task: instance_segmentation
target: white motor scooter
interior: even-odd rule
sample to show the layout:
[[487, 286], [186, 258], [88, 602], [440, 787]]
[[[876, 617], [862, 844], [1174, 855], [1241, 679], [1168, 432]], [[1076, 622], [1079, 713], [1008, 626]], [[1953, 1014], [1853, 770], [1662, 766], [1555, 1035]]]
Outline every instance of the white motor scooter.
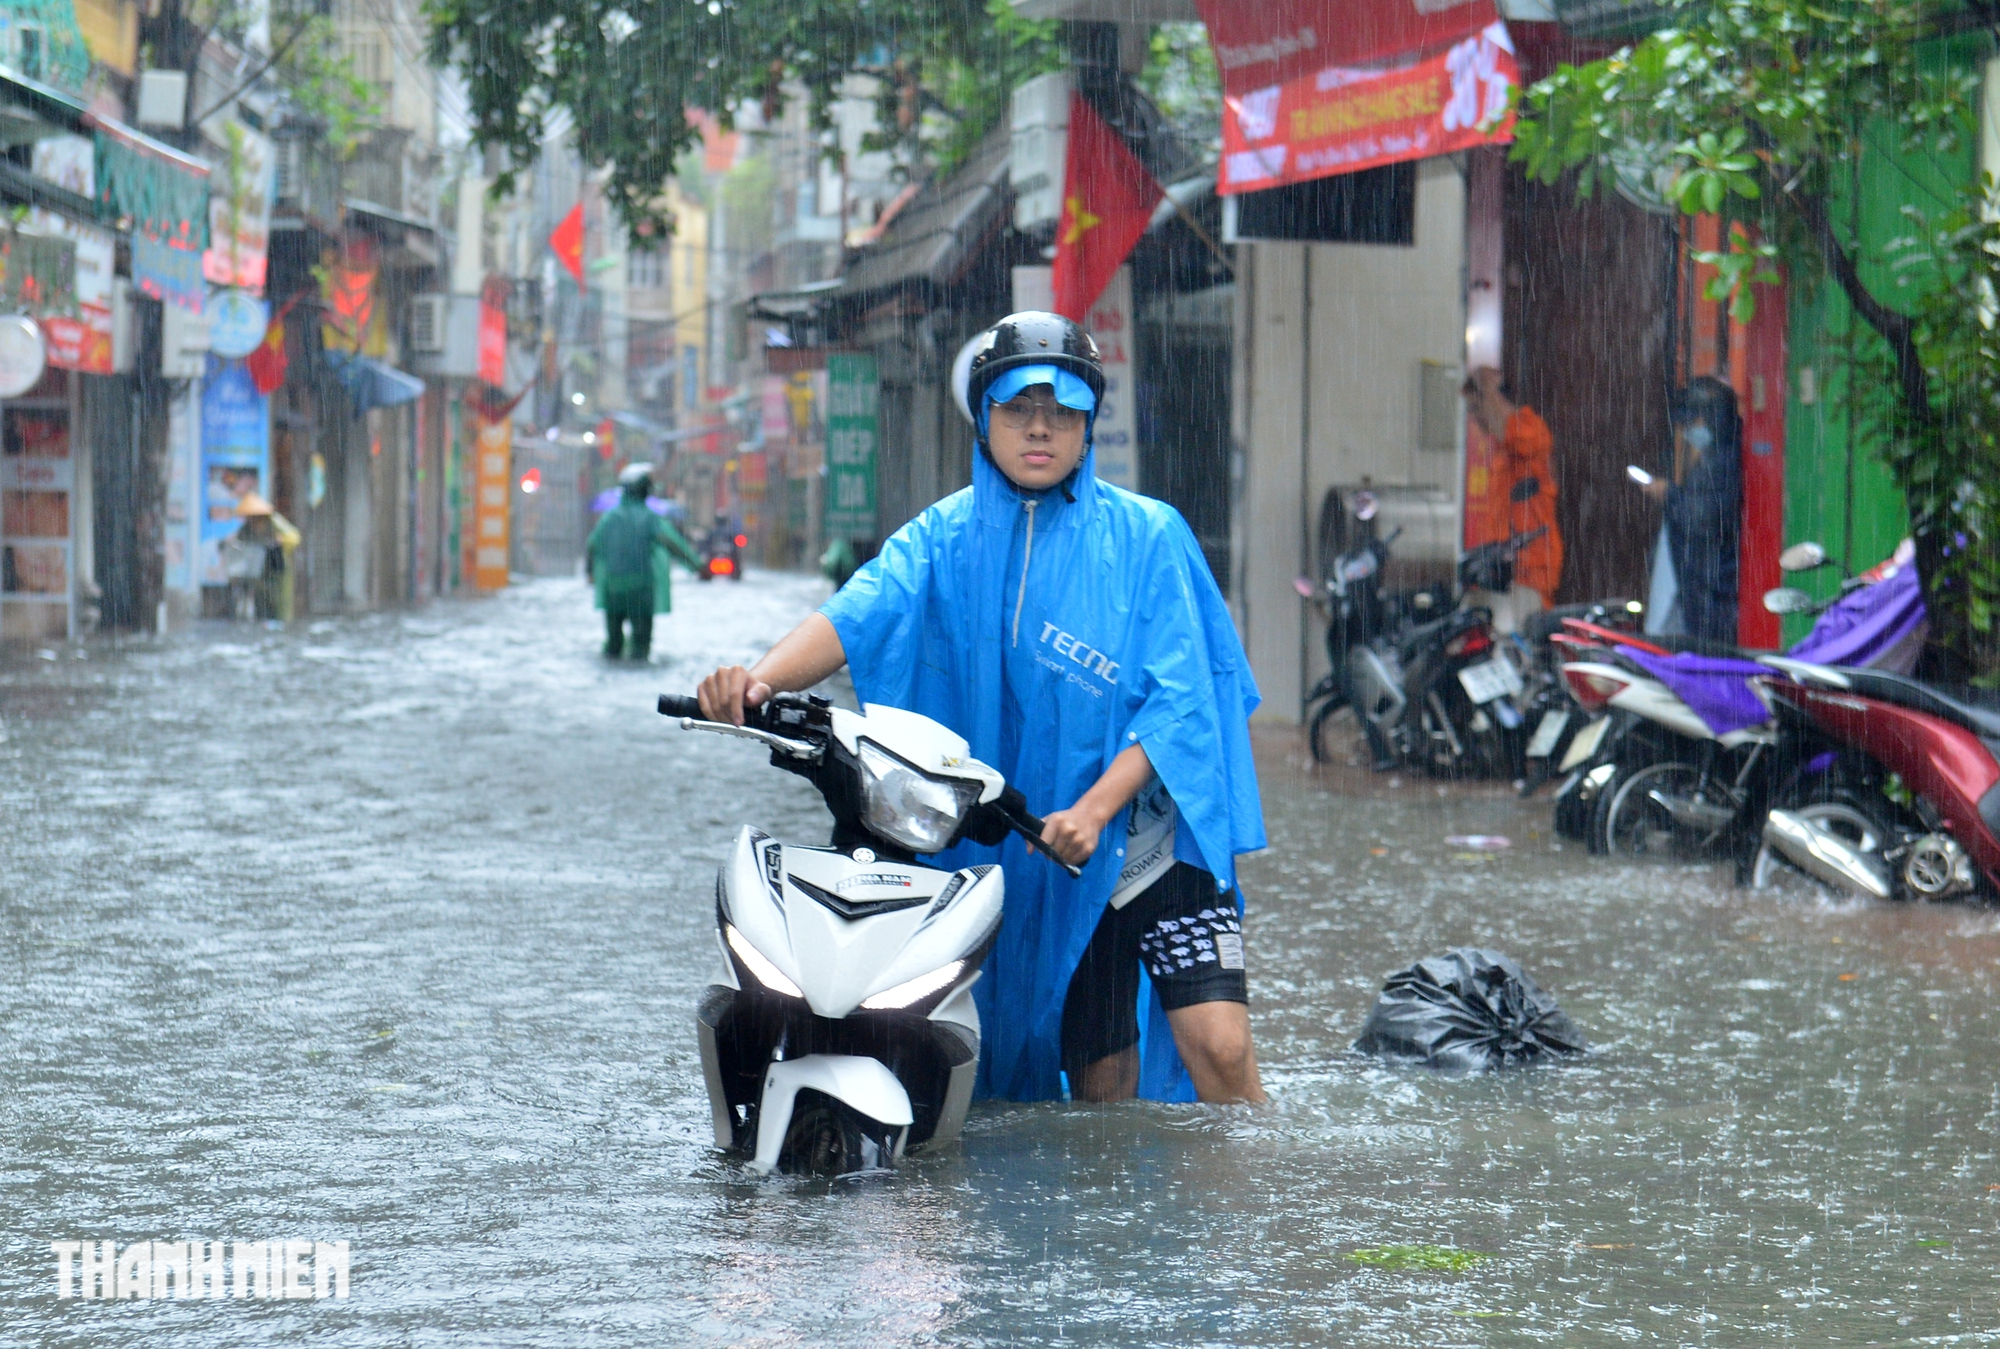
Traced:
[[786, 845], [749, 826], [740, 833], [717, 881], [718, 972], [698, 1004], [697, 1028], [717, 1147], [743, 1156], [753, 1170], [848, 1176], [889, 1170], [908, 1148], [955, 1138], [969, 1106], [979, 1054], [980, 1024], [970, 990], [998, 932], [1003, 902], [1003, 873], [992, 865], [947, 872], [918, 864], [917, 855], [940, 852], [964, 838], [995, 845], [1012, 830], [1038, 848], [1042, 824], [998, 772], [973, 758], [964, 739], [927, 717], [877, 705], [855, 714], [812, 695], [780, 694], [748, 715], [744, 727], [704, 720], [693, 698], [661, 696], [658, 709], [688, 729], [742, 736], [769, 746], [772, 766], [804, 776], [820, 791], [835, 820], [830, 846]]

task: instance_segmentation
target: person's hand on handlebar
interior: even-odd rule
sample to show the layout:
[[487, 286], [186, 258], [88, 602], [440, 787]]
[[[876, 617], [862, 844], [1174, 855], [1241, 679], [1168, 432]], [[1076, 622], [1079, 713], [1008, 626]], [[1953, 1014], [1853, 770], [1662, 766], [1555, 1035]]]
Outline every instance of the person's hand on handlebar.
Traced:
[[744, 724], [746, 710], [762, 706], [773, 694], [773, 689], [742, 666], [725, 666], [718, 669], [703, 680], [699, 686], [697, 695], [704, 716], [709, 720], [740, 726]]
[[1152, 778], [1153, 768], [1144, 747], [1135, 743], [1120, 752], [1093, 786], [1070, 808], [1049, 813], [1043, 820], [1041, 842], [1051, 852], [1071, 867], [1080, 867], [1093, 857], [1105, 829]]
[[750, 670], [738, 665], [720, 667], [702, 681], [696, 694], [704, 715], [708, 720], [740, 726], [745, 723], [745, 711], [762, 706], [775, 692], [808, 690], [840, 669], [845, 662], [845, 654], [834, 626], [824, 615], [814, 614], [779, 642]]
[[1074, 867], [1081, 867], [1093, 856], [1108, 820], [1082, 801], [1076, 807], [1051, 813], [1044, 817], [1041, 841], [1060, 860]]

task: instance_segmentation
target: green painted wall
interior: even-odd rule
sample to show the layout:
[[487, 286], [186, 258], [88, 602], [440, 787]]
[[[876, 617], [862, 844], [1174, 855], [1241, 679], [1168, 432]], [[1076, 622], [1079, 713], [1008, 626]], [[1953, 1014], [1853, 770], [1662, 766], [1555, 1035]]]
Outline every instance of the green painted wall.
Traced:
[[[1858, 447], [1851, 433], [1855, 410], [1849, 371], [1856, 331], [1873, 332], [1858, 322], [1838, 286], [1825, 278], [1794, 276], [1789, 291], [1788, 355], [1791, 372], [1786, 431], [1786, 543], [1816, 539], [1852, 571], [1864, 570], [1886, 557], [1909, 530], [1906, 506], [1888, 471], [1863, 440]], [[1871, 291], [1898, 308], [1897, 290], [1918, 290], [1928, 279], [1923, 268], [1908, 268], [1899, 279], [1883, 260], [1888, 244], [1913, 232], [1904, 206], [1935, 214], [1948, 209], [1977, 173], [1977, 134], [1950, 150], [1904, 154], [1895, 128], [1870, 125], [1848, 177], [1833, 196], [1832, 215], [1844, 238], [1859, 238], [1860, 271]], [[1939, 43], [1940, 59], [1978, 67], [1988, 54], [1984, 41]], [[1831, 568], [1791, 580], [1821, 598], [1836, 592], [1841, 573]], [[1784, 642], [1795, 642], [1811, 627], [1811, 616], [1795, 615], [1784, 620]]]

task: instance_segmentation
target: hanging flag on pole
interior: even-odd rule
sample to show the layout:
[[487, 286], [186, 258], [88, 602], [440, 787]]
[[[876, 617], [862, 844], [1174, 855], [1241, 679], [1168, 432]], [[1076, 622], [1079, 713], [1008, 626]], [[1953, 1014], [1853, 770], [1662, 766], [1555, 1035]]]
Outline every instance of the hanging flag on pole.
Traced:
[[582, 204], [580, 203], [568, 213], [551, 234], [549, 242], [557, 257], [581, 286], [584, 278], [583, 257], [584, 229]]
[[285, 320], [304, 292], [288, 299], [270, 320], [264, 338], [244, 361], [258, 394], [270, 395], [284, 382], [288, 368]]
[[1064, 179], [1063, 205], [1058, 223], [1052, 281], [1056, 312], [1081, 323], [1143, 233], [1165, 192], [1124, 143], [1080, 93], [1072, 95]]

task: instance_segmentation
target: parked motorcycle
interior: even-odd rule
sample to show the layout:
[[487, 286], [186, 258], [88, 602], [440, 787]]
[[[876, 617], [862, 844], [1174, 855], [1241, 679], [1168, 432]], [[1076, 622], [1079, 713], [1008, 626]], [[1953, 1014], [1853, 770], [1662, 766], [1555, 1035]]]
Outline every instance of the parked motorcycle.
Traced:
[[1789, 866], [1848, 894], [1876, 898], [1941, 899], [2000, 887], [2000, 696], [1988, 691], [1946, 688], [1884, 670], [1802, 666], [1793, 669], [1794, 682], [1772, 684], [1772, 692], [1791, 716], [1835, 745], [1805, 762], [1780, 792], [1767, 816], [1751, 877], [1753, 886], [1764, 888]]
[[[1847, 585], [1846, 595], [1821, 607], [1821, 620], [1787, 657], [1761, 656], [1753, 662], [1732, 648], [1621, 633], [1578, 621], [1560, 641], [1569, 651], [1563, 677], [1578, 705], [1600, 717], [1592, 726], [1588, 759], [1573, 756], [1571, 774], [1558, 798], [1557, 829], [1582, 836], [1593, 850], [1632, 856], [1731, 852], [1738, 857], [1739, 879], [1747, 879], [1772, 788], [1824, 748], [1798, 721], [1773, 720], [1768, 686], [1818, 651], [1837, 652], [1861, 665], [1897, 662], [1911, 655], [1910, 632], [1921, 642], [1922, 605], [1905, 549]], [[1824, 566], [1825, 552], [1814, 543], [1787, 548], [1779, 562], [1790, 573]], [[1793, 612], [1811, 604], [1798, 591], [1781, 588], [1766, 596], [1767, 609]]]
[[1632, 632], [1645, 612], [1643, 603], [1621, 599], [1607, 599], [1555, 607], [1530, 617], [1513, 637], [1526, 661], [1527, 690], [1517, 701], [1531, 730], [1517, 774], [1521, 796], [1530, 796], [1559, 772], [1578, 734], [1588, 727], [1591, 721], [1578, 707], [1561, 675], [1565, 660], [1584, 658], [1580, 653], [1599, 649], [1604, 642], [1585, 635], [1591, 631]]
[[[1358, 647], [1451, 607], [1441, 587], [1401, 592], [1386, 591], [1380, 582], [1401, 528], [1381, 539], [1373, 528], [1380, 504], [1372, 491], [1359, 491], [1349, 504], [1337, 489], [1330, 489], [1323, 500], [1318, 532], [1319, 580], [1301, 577], [1294, 583], [1301, 596], [1316, 603], [1328, 619], [1324, 640], [1330, 669], [1304, 698], [1309, 744], [1315, 762], [1328, 762], [1332, 756], [1327, 726], [1336, 713], [1352, 704], [1349, 670], [1349, 654]], [[1394, 757], [1374, 726], [1362, 726], [1378, 765], [1394, 763]]]
[[996, 937], [1003, 907], [1003, 872], [989, 865], [946, 872], [917, 862], [966, 838], [995, 845], [1011, 830], [1039, 849], [1042, 824], [998, 772], [971, 757], [966, 741], [929, 718], [884, 706], [851, 713], [815, 696], [782, 694], [749, 714], [743, 727], [704, 720], [695, 698], [661, 696], [658, 710], [688, 729], [749, 738], [771, 749], [771, 766], [803, 776], [818, 789], [834, 818], [828, 846], [788, 845], [746, 825], [717, 877], [716, 918], [720, 966], [698, 1004], [695, 1020], [717, 1147], [743, 1157], [752, 1170], [851, 1176], [891, 1169], [909, 1148], [956, 1137], [970, 1101], [980, 1048], [980, 1023], [970, 990]]
[[1765, 667], [1739, 660], [1695, 656], [1692, 669], [1669, 654], [1619, 644], [1563, 665], [1563, 677], [1580, 708], [1603, 718], [1603, 728], [1593, 740], [1594, 763], [1569, 787], [1591, 808], [1584, 838], [1592, 851], [1630, 857], [1690, 857], [1724, 847], [1762, 803], [1763, 764], [1778, 738], [1754, 679]]
[[[1378, 772], [1409, 762], [1439, 776], [1507, 776], [1520, 759], [1522, 714], [1514, 700], [1527, 689], [1520, 655], [1496, 643], [1489, 614], [1483, 608], [1448, 608], [1434, 588], [1397, 594], [1383, 592], [1379, 580], [1398, 530], [1383, 540], [1364, 527], [1345, 550], [1335, 554], [1319, 587], [1301, 579], [1300, 593], [1317, 599], [1324, 590], [1329, 618], [1327, 644], [1330, 672], [1307, 697], [1310, 742], [1316, 760], [1327, 761], [1326, 724], [1341, 707], [1353, 707]], [[1514, 556], [1546, 531], [1540, 529], [1468, 551], [1460, 561], [1458, 596], [1475, 587], [1504, 591], [1511, 586]], [[1355, 518], [1365, 526], [1372, 522], [1376, 506], [1371, 493], [1357, 494]]]

